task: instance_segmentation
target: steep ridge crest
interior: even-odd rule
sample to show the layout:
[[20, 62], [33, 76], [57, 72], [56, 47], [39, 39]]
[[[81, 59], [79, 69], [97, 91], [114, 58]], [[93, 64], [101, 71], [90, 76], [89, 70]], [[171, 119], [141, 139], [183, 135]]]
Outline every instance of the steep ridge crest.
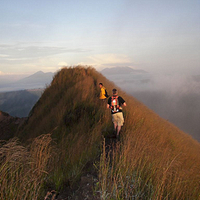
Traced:
[[[52, 138], [51, 151], [47, 164], [44, 168], [48, 175], [45, 176], [43, 192], [52, 189], [59, 191], [64, 191], [68, 195], [72, 195], [71, 191], [79, 186], [79, 182], [84, 175], [91, 174], [97, 179], [96, 189], [94, 193], [95, 197], [107, 198], [126, 199], [134, 198], [143, 199], [161, 199], [166, 198], [177, 199], [186, 199], [192, 195], [197, 199], [199, 194], [200, 168], [200, 147], [199, 143], [173, 125], [156, 114], [134, 98], [117, 88], [125, 100], [128, 106], [124, 109], [125, 123], [122, 129], [120, 141], [117, 142], [109, 138], [113, 132], [110, 111], [106, 109], [106, 102], [102, 102], [98, 99], [99, 91], [99, 82], [103, 82], [110, 95], [112, 90], [116, 86], [93, 68], [80, 66], [76, 67], [64, 68], [56, 74], [50, 86], [46, 88], [43, 94], [30, 113], [29, 118], [19, 130], [17, 134], [21, 141], [29, 144], [37, 138], [45, 135]], [[41, 145], [46, 142], [42, 140]], [[122, 183], [124, 186], [122, 190]]]

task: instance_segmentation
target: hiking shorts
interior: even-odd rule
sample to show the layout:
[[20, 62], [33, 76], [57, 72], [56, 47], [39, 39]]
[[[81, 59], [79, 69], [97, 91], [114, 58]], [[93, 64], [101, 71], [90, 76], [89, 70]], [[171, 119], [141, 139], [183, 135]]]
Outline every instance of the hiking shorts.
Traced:
[[119, 113], [112, 114], [112, 122], [118, 125], [119, 126], [123, 126], [124, 120], [123, 113], [121, 112], [117, 112]]

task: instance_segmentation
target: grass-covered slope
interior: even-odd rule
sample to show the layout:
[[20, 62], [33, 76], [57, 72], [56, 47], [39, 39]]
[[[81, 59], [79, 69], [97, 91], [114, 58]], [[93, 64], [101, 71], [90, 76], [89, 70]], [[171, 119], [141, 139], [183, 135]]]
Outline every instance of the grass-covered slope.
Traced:
[[92, 128], [96, 127], [101, 120], [103, 115], [105, 115], [105, 110], [100, 103], [98, 98], [99, 92], [99, 80], [106, 78], [97, 73], [94, 69], [78, 67], [79, 68], [65, 68], [56, 74], [51, 84], [45, 91], [31, 112], [28, 122], [20, 135], [22, 139], [30, 138], [46, 133], [53, 133], [53, 135], [60, 137], [61, 132], [67, 133], [73, 131], [78, 128], [84, 133], [85, 131], [88, 132]]
[[[92, 68], [77, 67], [75, 68], [64, 68], [56, 74], [51, 84], [45, 91], [31, 112], [28, 120], [18, 132], [18, 138], [25, 143], [22, 145], [16, 140], [1, 144], [0, 153], [1, 157], [0, 176], [1, 177], [7, 177], [7, 182], [0, 178], [1, 190], [1, 194], [11, 199], [11, 193], [17, 199], [21, 199], [32, 196], [34, 200], [45, 194], [48, 189], [53, 189], [60, 191], [66, 188], [71, 188], [79, 182], [81, 176], [87, 173], [96, 174], [98, 182], [94, 190], [94, 198], [99, 198], [98, 193], [102, 199], [198, 199], [200, 194], [199, 186], [200, 182], [200, 147], [199, 143], [156, 114], [132, 97], [124, 93], [119, 88], [119, 94], [126, 100], [127, 106], [124, 110], [125, 123], [121, 133], [121, 139], [108, 151], [105, 140], [112, 132], [113, 127], [111, 119], [110, 111], [106, 109], [106, 102], [102, 102], [98, 99], [99, 89], [99, 82], [103, 82], [107, 89], [109, 94], [115, 85]], [[19, 187], [15, 190], [15, 181], [16, 177], [23, 177], [17, 184], [23, 183], [26, 187]], [[17, 155], [20, 155], [17, 165], [12, 165], [16, 160]], [[9, 149], [16, 157], [10, 157]], [[7, 168], [14, 170], [9, 170], [9, 174], [7, 174]], [[13, 187], [9, 187], [11, 182]]]

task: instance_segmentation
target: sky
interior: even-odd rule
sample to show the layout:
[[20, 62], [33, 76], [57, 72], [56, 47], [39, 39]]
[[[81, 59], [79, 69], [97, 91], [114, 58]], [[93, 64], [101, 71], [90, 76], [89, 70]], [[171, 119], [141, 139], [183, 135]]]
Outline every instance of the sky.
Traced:
[[0, 76], [12, 74], [30, 74], [38, 71], [49, 72], [55, 72], [64, 66], [87, 65], [92, 66], [99, 70], [107, 67], [126, 66], [151, 72], [170, 74], [170, 73], [200, 75], [200, 0], [115, 0], [111, 1], [105, 0], [98, 1], [90, 0], [1, 0], [0, 13]]

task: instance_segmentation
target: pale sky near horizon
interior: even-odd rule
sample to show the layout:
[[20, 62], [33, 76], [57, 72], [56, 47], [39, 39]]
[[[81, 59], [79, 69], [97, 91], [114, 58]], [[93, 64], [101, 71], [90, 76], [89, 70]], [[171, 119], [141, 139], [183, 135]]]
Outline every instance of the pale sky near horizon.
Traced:
[[80, 64], [93, 66], [98, 70], [108, 67], [117, 66], [127, 66], [151, 72], [172, 73], [187, 73], [195, 75], [200, 75], [200, 0], [112, 0], [114, 1], [103, 0], [99, 1], [89, 0], [1, 0], [0, 13], [0, 75], [13, 74], [30, 74], [41, 70], [45, 72], [54, 72], [63, 66], [71, 66]]

